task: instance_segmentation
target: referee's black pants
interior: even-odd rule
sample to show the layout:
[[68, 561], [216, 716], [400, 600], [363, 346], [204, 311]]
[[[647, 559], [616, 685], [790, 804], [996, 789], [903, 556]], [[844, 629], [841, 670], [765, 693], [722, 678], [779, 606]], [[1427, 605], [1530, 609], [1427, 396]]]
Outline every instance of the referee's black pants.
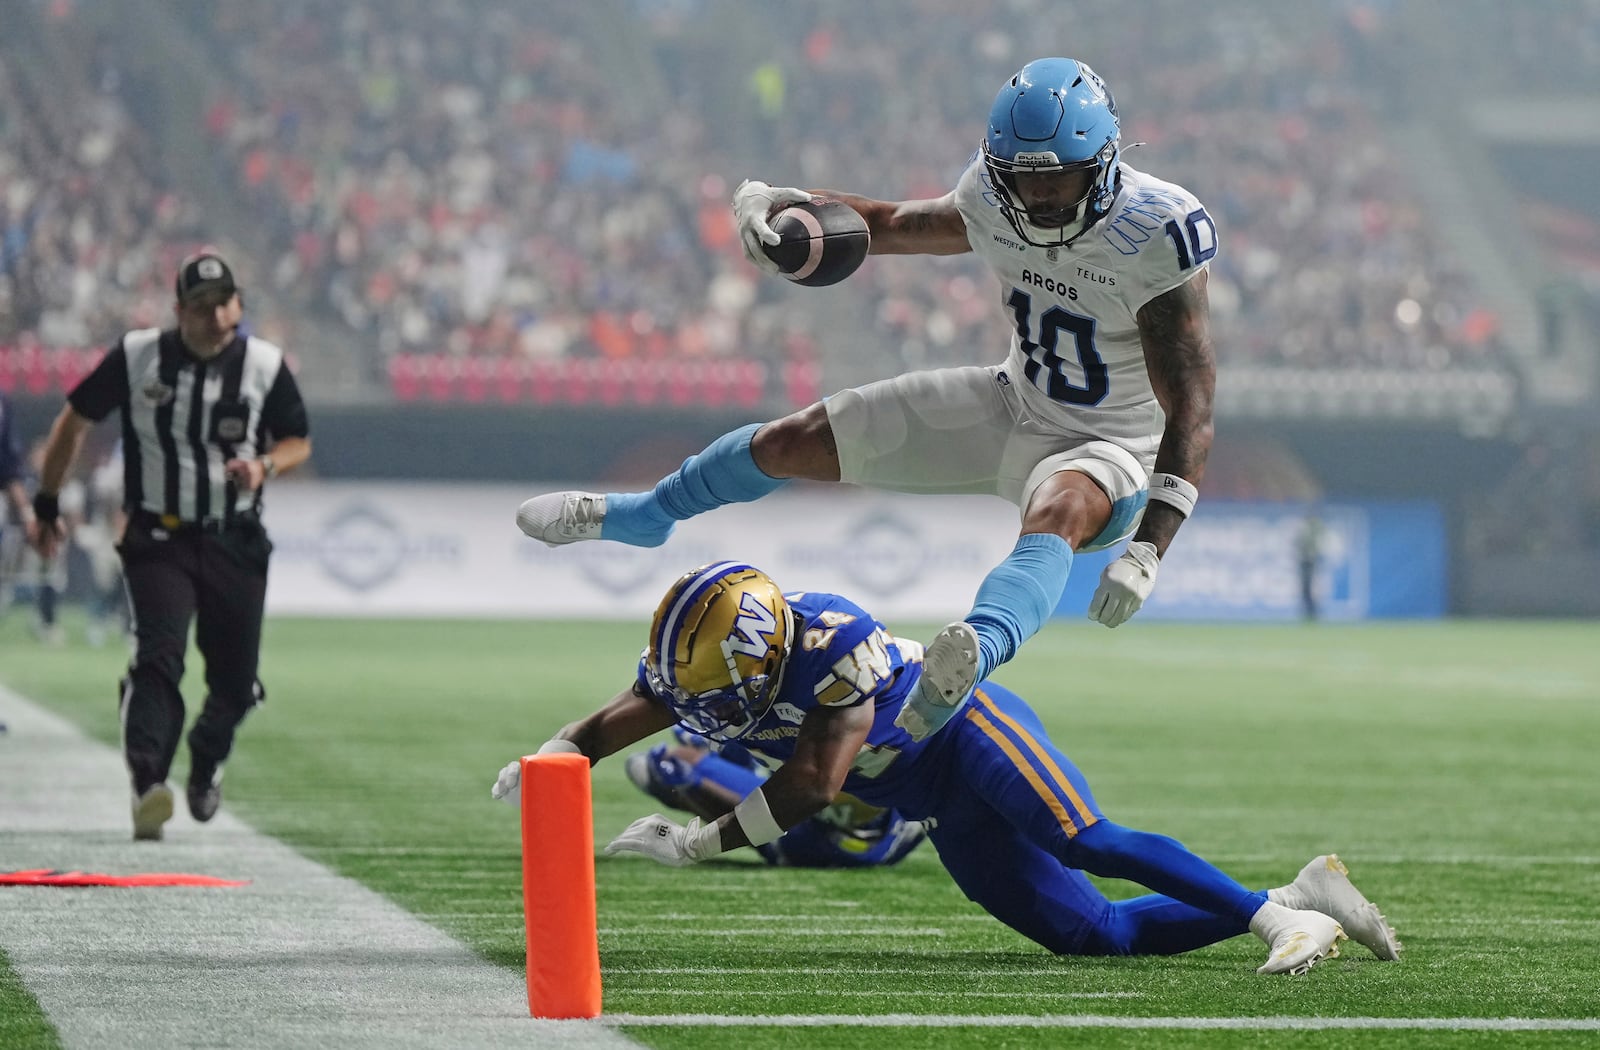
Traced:
[[185, 709], [180, 689], [191, 621], [195, 621], [197, 645], [205, 662], [206, 700], [188, 736], [192, 769], [205, 779], [229, 756], [237, 726], [265, 693], [256, 677], [271, 543], [258, 520], [250, 519], [219, 528], [184, 525], [165, 529], [153, 515], [132, 515], [119, 548], [135, 620], [136, 652], [121, 693], [124, 750], [136, 794], [167, 779], [183, 729]]

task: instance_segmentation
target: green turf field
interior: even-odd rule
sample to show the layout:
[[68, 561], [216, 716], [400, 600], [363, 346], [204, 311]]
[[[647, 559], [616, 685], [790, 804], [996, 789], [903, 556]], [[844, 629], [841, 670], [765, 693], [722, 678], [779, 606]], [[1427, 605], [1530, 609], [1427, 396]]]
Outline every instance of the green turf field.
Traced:
[[[1034, 702], [1058, 743], [1084, 769], [1108, 817], [1177, 837], [1250, 885], [1279, 885], [1317, 852], [1339, 851], [1359, 885], [1384, 907], [1408, 948], [1401, 964], [1379, 964], [1355, 944], [1302, 978], [1258, 978], [1264, 947], [1247, 937], [1174, 959], [1055, 959], [962, 899], [926, 846], [896, 869], [852, 872], [770, 870], [741, 855], [680, 871], [635, 858], [597, 860], [601, 952], [608, 1014], [1008, 1016], [1600, 1018], [1600, 625], [1565, 623], [1471, 623], [1254, 628], [1133, 624], [1114, 632], [1076, 623], [1048, 628], [998, 677]], [[365, 882], [509, 968], [523, 965], [516, 814], [487, 796], [497, 769], [629, 682], [643, 635], [642, 624], [276, 621], [268, 625], [264, 671], [270, 701], [246, 723], [227, 780], [226, 806], [258, 828]], [[804, 1028], [632, 1026], [627, 1034], [649, 1046], [1196, 1046], [1427, 1047], [1600, 1045], [1600, 1032], [1338, 1030], [1310, 1032], [858, 1026]], [[37, 647], [16, 612], [0, 623], [0, 680], [113, 743], [120, 651]], [[595, 838], [601, 843], [656, 805], [628, 785], [616, 760], [595, 770]], [[0, 1045], [53, 1046], [53, 1036], [0, 958]], [[905, 634], [932, 634], [926, 625], [895, 625]]]

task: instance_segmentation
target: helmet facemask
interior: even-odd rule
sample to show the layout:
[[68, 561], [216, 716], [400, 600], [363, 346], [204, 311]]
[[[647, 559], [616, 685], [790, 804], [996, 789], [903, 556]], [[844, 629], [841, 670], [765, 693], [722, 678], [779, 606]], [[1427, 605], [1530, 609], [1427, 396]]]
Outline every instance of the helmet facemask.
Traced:
[[[1070, 245], [1106, 213], [1115, 194], [1115, 167], [1119, 153], [1115, 139], [1107, 141], [1095, 158], [1062, 164], [1052, 151], [1019, 151], [1014, 158], [999, 158], [985, 141], [982, 152], [1000, 210], [1018, 235], [1029, 245], [1040, 247], [1061, 247]], [[1029, 192], [1029, 182], [1050, 179], [1083, 184], [1054, 194]], [[1028, 199], [1048, 196], [1045, 205], [1029, 206]]]
[[[683, 726], [692, 732], [720, 741], [734, 740], [746, 734], [769, 709], [781, 685], [786, 653], [773, 652], [766, 663], [773, 668], [770, 672], [735, 680], [733, 685], [694, 694], [672, 683], [657, 671], [655, 661], [647, 654], [647, 681], [653, 692], [672, 709]], [[730, 677], [737, 673], [729, 657]]]

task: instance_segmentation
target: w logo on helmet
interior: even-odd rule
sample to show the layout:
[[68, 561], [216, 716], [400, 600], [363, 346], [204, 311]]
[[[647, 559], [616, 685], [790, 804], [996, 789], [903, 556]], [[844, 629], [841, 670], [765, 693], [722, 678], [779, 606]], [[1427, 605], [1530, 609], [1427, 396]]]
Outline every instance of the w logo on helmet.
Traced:
[[747, 655], [759, 659], [764, 658], [772, 646], [777, 630], [777, 616], [754, 593], [744, 592], [741, 596], [738, 615], [728, 638], [728, 647], [731, 652]]

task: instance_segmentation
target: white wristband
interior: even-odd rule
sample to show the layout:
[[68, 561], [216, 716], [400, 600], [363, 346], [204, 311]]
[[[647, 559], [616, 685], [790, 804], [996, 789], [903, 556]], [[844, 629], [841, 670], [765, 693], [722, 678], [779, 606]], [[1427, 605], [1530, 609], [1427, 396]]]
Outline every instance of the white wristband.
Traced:
[[763, 791], [758, 787], [734, 808], [734, 816], [752, 846], [764, 845], [781, 837], [785, 833], [773, 817]]
[[1150, 479], [1148, 500], [1155, 502], [1161, 502], [1173, 507], [1186, 519], [1191, 515], [1198, 500], [1198, 490], [1194, 485], [1181, 476], [1165, 473], [1153, 473]]
[[561, 738], [552, 738], [541, 745], [536, 753], [541, 754], [571, 753], [582, 754], [581, 750], [574, 742]]
[[685, 829], [686, 833], [684, 849], [685, 855], [697, 862], [705, 860], [723, 852], [718, 821], [703, 822], [697, 817], [691, 819]]

